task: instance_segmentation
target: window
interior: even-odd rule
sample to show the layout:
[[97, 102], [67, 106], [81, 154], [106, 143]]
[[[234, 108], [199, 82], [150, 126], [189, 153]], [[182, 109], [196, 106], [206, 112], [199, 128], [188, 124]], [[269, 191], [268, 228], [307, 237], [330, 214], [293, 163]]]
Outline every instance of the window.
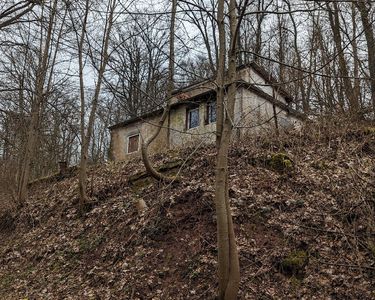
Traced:
[[206, 124], [207, 124], [211, 123], [216, 122], [216, 102], [212, 101], [207, 103], [206, 112]]
[[195, 107], [187, 110], [187, 129], [189, 129], [194, 128], [199, 126], [199, 107]]
[[139, 134], [137, 134], [128, 137], [127, 149], [127, 153], [130, 153], [135, 152], [139, 150]]

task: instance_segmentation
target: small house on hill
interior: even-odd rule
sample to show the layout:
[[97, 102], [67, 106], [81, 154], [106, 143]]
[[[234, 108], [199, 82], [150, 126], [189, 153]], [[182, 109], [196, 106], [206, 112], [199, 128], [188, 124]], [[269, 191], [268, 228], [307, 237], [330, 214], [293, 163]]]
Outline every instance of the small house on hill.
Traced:
[[[289, 129], [301, 123], [302, 115], [292, 108], [292, 99], [285, 90], [281, 88], [268, 72], [255, 63], [251, 63], [237, 68], [237, 87], [235, 107], [235, 116], [233, 121], [234, 135], [239, 138], [248, 132], [274, 127]], [[150, 145], [149, 152], [154, 153], [177, 147], [181, 147], [194, 143], [209, 143], [215, 141], [216, 118], [216, 90], [215, 83], [208, 79], [174, 91], [171, 101], [171, 110], [156, 140]], [[163, 110], [159, 109], [137, 117], [123, 121], [110, 127], [111, 137], [110, 157], [116, 161], [120, 161], [139, 156], [141, 139], [151, 135], [155, 130]]]

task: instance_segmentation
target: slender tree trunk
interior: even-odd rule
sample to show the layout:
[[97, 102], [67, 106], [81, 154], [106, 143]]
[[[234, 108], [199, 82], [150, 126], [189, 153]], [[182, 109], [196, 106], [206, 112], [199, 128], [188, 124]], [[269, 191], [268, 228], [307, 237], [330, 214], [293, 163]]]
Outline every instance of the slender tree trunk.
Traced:
[[149, 158], [148, 152], [148, 148], [152, 142], [156, 139], [160, 132], [163, 127], [164, 123], [168, 116], [170, 111], [170, 102], [172, 97], [172, 93], [174, 88], [174, 65], [175, 55], [174, 51], [175, 29], [175, 20], [176, 16], [177, 0], [172, 0], [171, 20], [170, 27], [169, 53], [168, 79], [167, 96], [167, 102], [162, 115], [157, 125], [154, 133], [148, 138], [142, 139], [141, 154], [142, 152], [142, 160], [147, 172], [153, 177], [158, 180], [167, 182], [169, 181], [176, 180], [176, 178], [171, 178], [162, 174], [155, 169], [152, 165]]
[[48, 65], [48, 57], [49, 57], [53, 31], [53, 27], [55, 19], [57, 4], [57, 0], [55, 0], [50, 11], [49, 20], [45, 42], [41, 41], [38, 69], [36, 74], [35, 91], [32, 101], [31, 108], [31, 114], [30, 123], [27, 134], [27, 138], [24, 157], [22, 161], [21, 168], [18, 173], [18, 187], [17, 192], [18, 206], [22, 207], [26, 199], [28, 190], [28, 183], [30, 178], [31, 162], [35, 153], [37, 142], [40, 113], [41, 108], [45, 99], [44, 85], [46, 80]]
[[333, 10], [330, 6], [328, 2], [326, 2], [326, 6], [328, 10], [329, 21], [333, 33], [333, 37], [338, 54], [339, 66], [340, 75], [342, 76], [343, 80], [343, 85], [344, 85], [343, 89], [348, 100], [349, 106], [349, 110], [353, 118], [359, 118], [359, 103], [357, 98], [356, 100], [353, 92], [353, 88], [352, 83], [349, 77], [349, 73], [347, 63], [345, 59], [344, 53], [342, 45], [342, 40], [340, 30], [340, 24], [339, 20], [338, 7], [336, 2], [333, 2]]
[[216, 145], [217, 149], [219, 149], [222, 132], [224, 115], [224, 97], [225, 75], [225, 63], [226, 55], [225, 51], [226, 47], [225, 26], [224, 12], [224, 8], [225, 0], [219, 0], [218, 3], [217, 19], [218, 25], [219, 41], [217, 67], [217, 74], [216, 78], [217, 88], [217, 99], [216, 103], [217, 107], [216, 133]]
[[[84, 205], [88, 202], [87, 189], [87, 174], [88, 152], [93, 130], [99, 97], [103, 80], [104, 74], [109, 58], [108, 53], [109, 41], [111, 32], [113, 25], [113, 17], [116, 4], [116, 0], [112, 0], [108, 5], [109, 14], [103, 35], [103, 42], [101, 54], [101, 59], [98, 71], [98, 76], [92, 101], [86, 133], [84, 129], [84, 112], [85, 106], [81, 107], [81, 137], [82, 141], [81, 150], [81, 156], [79, 174], [79, 182], [80, 204], [80, 211], [82, 212]], [[81, 105], [85, 103], [84, 96], [81, 100]], [[86, 3], [86, 14], [88, 9], [88, 0]], [[79, 72], [83, 72], [82, 67]], [[81, 73], [81, 81], [83, 77]], [[81, 95], [83, 90], [81, 87]], [[82, 30], [82, 35], [85, 34]], [[83, 87], [82, 81], [81, 86]], [[82, 36], [81, 37], [82, 42]]]
[[[82, 29], [80, 34], [80, 38], [78, 40], [78, 32], [76, 31], [77, 35], [78, 49], [79, 75], [80, 87], [80, 125], [81, 147], [80, 159], [79, 180], [80, 209], [82, 211], [84, 203], [88, 200], [86, 192], [87, 184], [87, 150], [85, 134], [85, 100], [84, 79], [83, 70], [84, 66], [83, 59], [83, 48], [84, 44], [87, 25], [87, 22], [90, 4], [90, 0], [85, 0], [85, 12], [82, 25]], [[74, 25], [74, 21], [72, 17], [73, 27]]]
[[366, 39], [367, 45], [368, 66], [370, 74], [371, 101], [373, 109], [375, 115], [375, 38], [372, 21], [370, 23], [369, 12], [364, 0], [358, 0], [357, 5], [358, 9], [359, 9]]
[[359, 100], [360, 107], [361, 107], [361, 103], [360, 98], [361, 93], [359, 75], [360, 77], [359, 70], [359, 65], [358, 46], [356, 37], [357, 35], [357, 31], [356, 12], [355, 5], [353, 2], [351, 6], [352, 20], [353, 31], [352, 34], [352, 38], [353, 58], [353, 73], [355, 78], [354, 81], [353, 93], [355, 98]]
[[[312, 70], [316, 69], [316, 61], [317, 56], [316, 37], [315, 39], [316, 33], [316, 29], [314, 25], [315, 23], [315, 17], [313, 13], [312, 16], [312, 23], [313, 27], [311, 33], [309, 50], [311, 54], [310, 53], [309, 62], [309, 69]], [[309, 100], [312, 94], [312, 88], [314, 80], [312, 74], [309, 74], [308, 79], [308, 83], [306, 89], [306, 98]]]
[[32, 159], [35, 152], [38, 130], [39, 121], [40, 103], [41, 99], [34, 98], [31, 109], [31, 114], [30, 123], [27, 134], [27, 140], [26, 145], [24, 151], [25, 151], [18, 179], [18, 201], [17, 206], [22, 207], [23, 206], [27, 197], [28, 189], [28, 184], [30, 176], [31, 164]]
[[[236, 0], [231, 0], [229, 4], [230, 38], [230, 45], [228, 53], [228, 69], [227, 78], [229, 87], [224, 111], [225, 94], [224, 96], [225, 76], [225, 55], [226, 51], [225, 42], [226, 38], [224, 24], [224, 0], [219, 0], [217, 17], [219, 29], [219, 55], [217, 79], [218, 90], [217, 97], [217, 141], [216, 139], [217, 151], [215, 177], [215, 201], [217, 220], [218, 260], [219, 290], [219, 300], [233, 300], [237, 298], [240, 279], [240, 272], [238, 254], [235, 238], [234, 229], [229, 200], [228, 165], [228, 157], [233, 125], [236, 90], [236, 58], [238, 41], [237, 37], [244, 10], [243, 10], [237, 24], [236, 5]], [[244, 7], [247, 6], [248, 1], [245, 1]]]
[[[293, 26], [293, 35], [294, 33], [293, 44], [295, 53], [297, 60], [297, 65], [299, 70], [297, 72], [298, 83], [298, 87], [300, 91], [302, 103], [303, 112], [306, 114], [310, 113], [309, 112], [309, 100], [306, 96], [305, 88], [304, 84], [302, 68], [302, 61], [300, 52], [298, 46], [298, 31], [296, 22], [292, 13], [288, 13]], [[290, 0], [284, 0], [288, 7], [288, 10], [291, 11], [291, 5], [289, 1]]]
[[[262, 34], [263, 36], [262, 27], [263, 21], [265, 17], [265, 13], [259, 13], [257, 14], [256, 15], [256, 21], [257, 19], [256, 25], [255, 38], [255, 42], [254, 53], [255, 53], [254, 57], [254, 61], [258, 63], [260, 63], [260, 59], [259, 55], [261, 55], [262, 49]], [[258, 0], [257, 3], [257, 11], [261, 12], [264, 8], [264, 0]]]
[[285, 59], [285, 34], [283, 17], [279, 15], [277, 15], [278, 21], [278, 31], [279, 41], [278, 56], [278, 60], [282, 63], [280, 64], [279, 65], [279, 75], [280, 83], [284, 83], [286, 79], [285, 76], [285, 65], [284, 67]]

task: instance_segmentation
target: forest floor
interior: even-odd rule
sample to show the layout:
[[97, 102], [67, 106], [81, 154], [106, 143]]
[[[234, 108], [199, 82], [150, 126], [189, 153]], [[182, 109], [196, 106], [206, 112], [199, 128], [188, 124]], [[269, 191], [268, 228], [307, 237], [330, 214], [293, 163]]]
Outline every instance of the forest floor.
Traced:
[[[136, 179], [143, 168], [140, 160], [123, 163], [107, 163], [91, 167], [89, 174], [89, 193], [93, 202], [82, 217], [78, 214], [77, 176], [40, 181], [32, 185], [28, 203], [21, 212], [0, 213], [0, 299], [214, 299], [217, 290], [216, 231], [214, 200], [214, 183], [215, 149], [207, 146], [197, 150], [187, 149], [153, 157], [155, 164], [160, 165], [189, 158], [180, 169], [181, 181], [166, 186], [144, 177]], [[301, 133], [290, 133], [280, 138], [249, 138], [232, 146], [230, 154], [230, 194], [240, 259], [241, 275], [239, 299], [375, 299], [375, 129], [362, 127], [347, 129], [327, 126]], [[135, 204], [141, 198], [149, 207], [143, 214], [139, 214]]]

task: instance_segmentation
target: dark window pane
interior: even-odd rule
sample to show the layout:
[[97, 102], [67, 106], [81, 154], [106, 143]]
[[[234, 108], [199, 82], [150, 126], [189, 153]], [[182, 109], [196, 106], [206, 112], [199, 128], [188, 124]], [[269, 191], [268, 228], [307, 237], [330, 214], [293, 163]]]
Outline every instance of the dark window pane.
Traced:
[[188, 128], [194, 128], [199, 126], [199, 108], [195, 108], [188, 111]]
[[128, 139], [128, 153], [130, 153], [138, 151], [139, 143], [139, 135], [133, 135], [135, 136], [130, 136]]
[[216, 122], [216, 103], [214, 102], [209, 102], [207, 105], [207, 110], [208, 114], [207, 117], [208, 123], [211, 123]]

